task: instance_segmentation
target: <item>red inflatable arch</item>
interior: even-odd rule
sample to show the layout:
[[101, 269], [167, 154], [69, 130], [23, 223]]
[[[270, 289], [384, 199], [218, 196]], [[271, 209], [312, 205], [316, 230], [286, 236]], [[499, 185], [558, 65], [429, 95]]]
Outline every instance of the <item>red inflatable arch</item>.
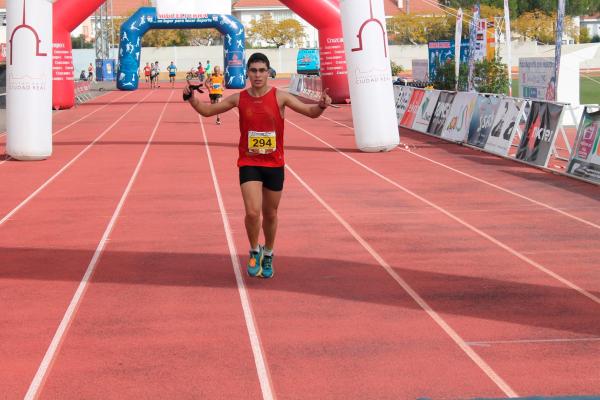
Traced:
[[77, 0], [56, 0], [53, 5], [53, 98], [52, 103], [54, 109], [62, 109], [74, 107], [74, 89], [72, 55], [72, 50], [70, 33], [88, 17], [93, 14], [96, 9], [106, 1], [104, 0], [89, 0], [85, 1]]
[[334, 103], [345, 103], [350, 97], [346, 66], [339, 0], [279, 0], [314, 27], [318, 29], [321, 64], [321, 76], [323, 88], [330, 88], [329, 93]]

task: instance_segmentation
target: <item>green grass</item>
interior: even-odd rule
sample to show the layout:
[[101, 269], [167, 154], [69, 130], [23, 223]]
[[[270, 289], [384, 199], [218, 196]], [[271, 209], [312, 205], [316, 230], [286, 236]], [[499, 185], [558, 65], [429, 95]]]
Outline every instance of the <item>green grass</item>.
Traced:
[[[597, 76], [590, 79], [585, 77], [580, 77], [580, 103], [585, 104], [596, 104], [600, 103], [600, 77]], [[519, 80], [513, 80], [512, 84], [513, 96], [517, 97], [519, 92], [518, 93], [518, 88]]]

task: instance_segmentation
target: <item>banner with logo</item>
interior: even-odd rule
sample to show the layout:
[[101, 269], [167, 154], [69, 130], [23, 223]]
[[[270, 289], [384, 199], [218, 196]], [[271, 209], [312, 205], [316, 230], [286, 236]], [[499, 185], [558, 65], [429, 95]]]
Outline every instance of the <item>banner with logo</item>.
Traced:
[[519, 99], [505, 98], [500, 101], [493, 121], [491, 130], [486, 142], [484, 149], [489, 152], [503, 156], [507, 156], [514, 139], [518, 126], [519, 119], [521, 118], [521, 113], [525, 102]]
[[505, 30], [506, 56], [506, 60], [509, 83], [509, 96], [512, 96], [512, 47], [511, 28], [510, 19], [509, 0], [504, 0], [504, 8]]
[[408, 107], [410, 99], [412, 95], [414, 88], [408, 86], [394, 85], [395, 102], [396, 106], [396, 112], [398, 123], [399, 124], [403, 117], [405, 112]]
[[425, 90], [420, 106], [418, 107], [412, 127], [415, 130], [424, 133], [428, 132], [427, 131], [439, 98], [441, 92], [436, 90]]
[[600, 183], [600, 111], [589, 113], [585, 109], [580, 123], [572, 157], [569, 163], [567, 171], [570, 174]]
[[557, 18], [555, 38], [555, 70], [554, 74], [555, 80], [554, 91], [552, 100], [557, 100], [557, 91], [560, 68], [560, 64], [562, 41], [564, 20], [565, 10], [565, 0], [558, 0]]
[[[455, 41], [443, 40], [441, 41], [433, 41], [428, 43], [429, 76], [430, 80], [434, 79], [436, 74], [437, 68], [445, 63], [449, 62], [455, 58]], [[469, 45], [468, 40], [462, 40], [460, 46], [460, 63], [468, 63]]]
[[199, 18], [203, 18], [207, 14], [231, 14], [231, 4], [230, 0], [156, 0], [157, 15], [159, 19]]
[[469, 49], [468, 68], [468, 89], [469, 91], [473, 90], [474, 86], [473, 78], [474, 70], [475, 52], [477, 37], [477, 29], [479, 25], [480, 9], [479, 2], [473, 5], [473, 16], [470, 25]]
[[468, 138], [467, 140], [469, 144], [482, 148], [484, 148], [493, 125], [495, 115], [500, 101], [499, 97], [490, 95], [483, 95], [481, 94], [477, 96], [476, 103], [471, 120], [471, 123], [469, 127]]
[[440, 92], [440, 94], [434, 111], [427, 132], [437, 136], [441, 136], [445, 123], [451, 108], [456, 95], [456, 92]]
[[526, 126], [517, 151], [516, 158], [539, 166], [547, 166], [552, 147], [556, 138], [556, 134], [564, 106], [551, 103], [533, 101], [531, 105], [531, 109], [529, 115]]
[[429, 81], [429, 64], [427, 59], [412, 59], [412, 77], [414, 81]]
[[411, 97], [407, 108], [401, 121], [400, 120], [400, 125], [404, 127], [411, 128], [413, 124], [420, 105], [422, 101], [425, 91], [422, 89], [414, 89], [413, 93]]
[[525, 58], [523, 57], [519, 59], [519, 97], [535, 100], [545, 100], [554, 101], [554, 96], [556, 83], [555, 72], [555, 61], [552, 57], [540, 58]]
[[455, 97], [451, 108], [446, 120], [441, 134], [442, 138], [457, 142], [464, 142], [468, 134], [471, 120], [477, 99], [477, 93], [467, 92], [458, 92]]
[[[460, 59], [460, 46], [462, 34], [463, 16], [463, 12], [462, 8], [459, 8], [457, 13], [455, 31], [455, 54], [454, 59]], [[458, 90], [459, 77], [460, 63], [456, 62], [455, 65], [455, 90]]]

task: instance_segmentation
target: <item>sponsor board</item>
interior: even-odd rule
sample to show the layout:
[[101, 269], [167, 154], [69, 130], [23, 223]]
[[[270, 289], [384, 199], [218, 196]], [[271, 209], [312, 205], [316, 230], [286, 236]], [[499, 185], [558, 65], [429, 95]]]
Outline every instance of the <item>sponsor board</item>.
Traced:
[[400, 122], [400, 125], [404, 127], [411, 128], [414, 122], [417, 113], [421, 104], [425, 91], [422, 89], [414, 89], [413, 93], [411, 97], [407, 108], [405, 112], [403, 117]]
[[396, 110], [397, 119], [399, 124], [402, 119], [407, 108], [413, 92], [414, 87], [394, 85], [394, 90]]
[[540, 166], [547, 166], [548, 160], [555, 140], [558, 127], [564, 106], [550, 103], [533, 101], [531, 105], [531, 108], [523, 136], [516, 154], [516, 158]]
[[[437, 69], [439, 66], [452, 61], [455, 57], [455, 45], [454, 40], [446, 40], [442, 41], [428, 42], [429, 80], [434, 80]], [[460, 64], [468, 63], [469, 41], [466, 39], [461, 42], [460, 49]]]
[[467, 92], [460, 92], [456, 94], [449, 113], [447, 117], [441, 134], [442, 138], [453, 141], [460, 142], [465, 141], [468, 133], [471, 120], [477, 99], [477, 93]]
[[505, 98], [500, 101], [493, 121], [491, 130], [484, 147], [485, 150], [498, 155], [507, 156], [517, 130], [525, 102], [522, 100], [509, 98]]
[[553, 101], [555, 92], [556, 79], [555, 74], [555, 60], [551, 57], [546, 58], [519, 58], [519, 97], [535, 100], [536, 99]]
[[157, 15], [159, 19], [171, 19], [194, 18], [206, 18], [206, 14], [231, 14], [231, 2], [228, 0], [156, 0]]
[[416, 112], [412, 128], [413, 129], [420, 132], [425, 133], [427, 132], [432, 117], [441, 92], [436, 90], [425, 90], [420, 104]]
[[429, 133], [437, 136], [441, 136], [445, 123], [450, 111], [454, 99], [457, 93], [453, 92], [441, 92], [440, 94], [434, 111], [427, 131]]
[[600, 111], [593, 113], [588, 113], [586, 108], [583, 114], [579, 127], [575, 146], [574, 147], [573, 154], [566, 171], [570, 174], [600, 183]]
[[412, 77], [414, 81], [429, 81], [429, 65], [427, 59], [412, 59]]
[[497, 96], [487, 95], [480, 95], [477, 96], [476, 103], [469, 128], [467, 142], [472, 145], [477, 147], [484, 148], [493, 125], [494, 119], [500, 100]]

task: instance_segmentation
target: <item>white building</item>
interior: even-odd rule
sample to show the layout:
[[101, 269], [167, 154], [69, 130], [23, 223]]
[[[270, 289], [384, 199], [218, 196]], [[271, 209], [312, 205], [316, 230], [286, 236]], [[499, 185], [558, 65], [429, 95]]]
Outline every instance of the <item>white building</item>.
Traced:
[[589, 35], [591, 39], [595, 36], [600, 37], [600, 14], [597, 14], [593, 16], [582, 16], [580, 20], [580, 29], [588, 29]]

